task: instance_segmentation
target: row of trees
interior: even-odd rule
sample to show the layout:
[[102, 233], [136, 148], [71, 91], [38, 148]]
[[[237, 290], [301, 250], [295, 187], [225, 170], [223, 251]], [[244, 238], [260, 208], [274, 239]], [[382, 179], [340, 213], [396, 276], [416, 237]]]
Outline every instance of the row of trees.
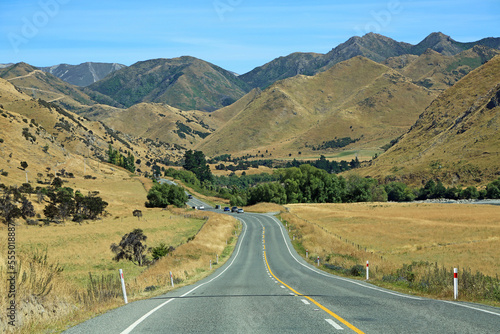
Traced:
[[285, 165], [286, 168], [293, 167], [299, 167], [304, 164], [308, 164], [315, 167], [319, 169], [323, 169], [329, 173], [337, 174], [351, 169], [357, 168], [360, 166], [360, 162], [357, 157], [349, 162], [342, 160], [340, 162], [327, 160], [325, 156], [322, 154], [318, 160], [308, 161], [299, 161], [295, 159], [293, 161], [289, 162]]
[[69, 219], [80, 222], [86, 219], [95, 219], [104, 213], [108, 203], [98, 196], [98, 192], [89, 192], [88, 195], [83, 195], [79, 190], [75, 191], [71, 188], [67, 187], [63, 187], [63, 182], [59, 177], [55, 177], [49, 188], [37, 187], [35, 190], [28, 182], [19, 187], [8, 187], [0, 185], [3, 192], [0, 202], [0, 214], [6, 222], [10, 222], [17, 218], [23, 218], [27, 220], [36, 215], [34, 207], [30, 200], [26, 197], [36, 193], [39, 203], [47, 203], [43, 209], [43, 213], [48, 220], [57, 222]]
[[199, 180], [200, 170], [208, 169], [203, 153], [188, 151], [185, 157], [185, 166], [190, 170], [180, 170], [168, 169], [165, 174], [218, 195], [231, 200], [231, 205], [250, 205], [260, 202], [272, 202], [281, 204], [294, 203], [315, 203], [330, 202], [334, 203], [343, 202], [398, 201], [396, 202], [442, 198], [449, 199], [467, 199], [500, 198], [500, 179], [489, 184], [485, 189], [480, 191], [473, 187], [462, 188], [454, 187], [446, 188], [441, 182], [429, 181], [422, 188], [412, 188], [401, 182], [391, 182], [383, 185], [375, 179], [351, 175], [346, 178], [334, 174], [340, 169], [351, 169], [359, 166], [359, 162], [356, 158], [349, 163], [331, 163], [322, 155], [318, 161], [311, 161], [315, 165], [305, 164], [300, 165], [296, 160], [291, 163], [293, 167], [283, 168], [271, 175], [265, 174], [246, 176], [203, 177], [203, 183]]

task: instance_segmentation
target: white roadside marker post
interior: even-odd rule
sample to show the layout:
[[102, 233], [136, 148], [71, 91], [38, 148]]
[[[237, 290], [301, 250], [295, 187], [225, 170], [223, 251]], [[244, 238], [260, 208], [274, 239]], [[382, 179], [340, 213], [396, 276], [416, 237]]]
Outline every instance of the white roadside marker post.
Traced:
[[318, 255], [317, 257], [317, 264], [318, 268], [320, 264], [320, 260]]
[[173, 276], [171, 271], [169, 272], [170, 276], [171, 286], [174, 287]]
[[210, 270], [212, 270], [212, 260], [210, 260]]
[[308, 250], [306, 248], [306, 259], [308, 259]]
[[458, 269], [456, 268], [454, 268], [454, 299], [457, 300], [458, 296]]
[[121, 280], [121, 284], [124, 300], [125, 304], [129, 303], [128, 302], [127, 297], [125, 284], [124, 280], [123, 273], [122, 269], [119, 269], [120, 278]]
[[366, 264], [366, 280], [369, 280], [369, 262], [367, 259]]

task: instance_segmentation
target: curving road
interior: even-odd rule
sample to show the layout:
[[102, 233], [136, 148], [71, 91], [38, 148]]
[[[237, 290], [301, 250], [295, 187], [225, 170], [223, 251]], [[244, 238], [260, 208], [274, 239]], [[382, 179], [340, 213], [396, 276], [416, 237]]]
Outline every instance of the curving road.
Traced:
[[[268, 333], [476, 333], [500, 333], [500, 309], [471, 303], [439, 301], [401, 294], [376, 287], [365, 282], [347, 279], [325, 273], [306, 263], [294, 250], [283, 226], [274, 216], [262, 214], [232, 214], [243, 223], [243, 229], [232, 257], [209, 277], [193, 285], [181, 288], [159, 297], [133, 302], [69, 329], [65, 333]], [[201, 205], [198, 200], [192, 199], [189, 205]]]

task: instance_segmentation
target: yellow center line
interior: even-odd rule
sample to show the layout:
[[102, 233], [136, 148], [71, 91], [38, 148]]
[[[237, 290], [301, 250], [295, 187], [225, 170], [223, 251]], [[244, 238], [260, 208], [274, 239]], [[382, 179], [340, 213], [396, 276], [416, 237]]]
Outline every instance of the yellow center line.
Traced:
[[268, 268], [270, 274], [279, 282], [284, 286], [291, 290], [294, 293], [299, 296], [303, 296], [305, 298], [309, 300], [327, 313], [351, 329], [355, 332], [359, 334], [364, 334], [364, 332], [357, 328], [353, 325], [348, 322], [341, 317], [330, 310], [316, 301], [312, 298], [306, 295], [300, 293], [289, 286], [279, 279], [272, 271], [269, 265], [267, 258], [266, 252], [264, 249], [264, 256], [267, 268]]

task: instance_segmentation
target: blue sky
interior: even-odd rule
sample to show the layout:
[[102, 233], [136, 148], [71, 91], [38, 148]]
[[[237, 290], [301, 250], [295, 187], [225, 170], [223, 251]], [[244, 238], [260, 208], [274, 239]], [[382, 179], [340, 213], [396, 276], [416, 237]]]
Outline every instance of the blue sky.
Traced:
[[133, 0], [9, 0], [0, 2], [0, 63], [14, 63], [23, 61], [36, 66], [48, 66], [62, 63], [77, 64], [88, 61], [101, 62], [114, 62], [130, 65], [138, 61], [156, 58], [171, 58], [188, 55], [200, 58], [232, 71], [242, 74], [275, 58], [299, 51], [325, 53], [353, 36], [361, 36], [371, 31], [390, 37], [396, 40], [416, 44], [433, 32], [440, 31], [461, 42], [475, 41], [485, 37], [500, 37], [500, 1], [496, 0], [434, 0], [430, 1], [410, 0], [357, 1], [313, 0], [309, 1], [215, 0]]

